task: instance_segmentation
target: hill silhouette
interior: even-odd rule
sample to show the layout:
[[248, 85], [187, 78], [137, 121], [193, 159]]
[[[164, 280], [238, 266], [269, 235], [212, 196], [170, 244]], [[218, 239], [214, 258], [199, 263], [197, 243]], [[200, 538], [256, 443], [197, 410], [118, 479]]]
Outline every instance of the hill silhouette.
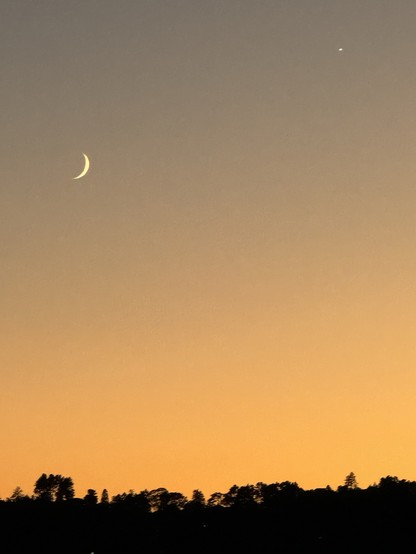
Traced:
[[287, 481], [279, 483], [232, 486], [226, 493], [215, 492], [206, 500], [201, 490], [195, 490], [189, 499], [179, 492], [171, 492], [164, 488], [136, 492], [132, 490], [110, 497], [105, 488], [100, 495], [90, 488], [83, 498], [75, 498], [73, 479], [60, 475], [41, 475], [35, 483], [33, 495], [28, 496], [18, 486], [8, 499], [0, 501], [1, 542], [0, 551], [9, 554], [48, 553], [71, 554], [125, 554], [142, 553], [157, 554], [180, 553], [222, 554], [287, 553], [403, 553], [416, 551], [416, 482], [389, 476], [381, 478], [379, 482], [365, 489], [359, 487], [354, 473], [350, 473], [336, 491], [329, 487], [305, 490], [296, 483]]

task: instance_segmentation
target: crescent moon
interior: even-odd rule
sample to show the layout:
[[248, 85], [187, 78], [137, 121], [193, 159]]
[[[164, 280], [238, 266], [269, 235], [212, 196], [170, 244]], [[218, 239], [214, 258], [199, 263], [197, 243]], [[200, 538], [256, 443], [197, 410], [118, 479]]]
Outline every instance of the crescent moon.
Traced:
[[86, 175], [87, 171], [88, 172], [90, 164], [89, 160], [86, 154], [83, 153], [84, 159], [85, 159], [85, 163], [83, 171], [77, 176], [72, 179], [76, 180], [74, 179], [79, 179]]

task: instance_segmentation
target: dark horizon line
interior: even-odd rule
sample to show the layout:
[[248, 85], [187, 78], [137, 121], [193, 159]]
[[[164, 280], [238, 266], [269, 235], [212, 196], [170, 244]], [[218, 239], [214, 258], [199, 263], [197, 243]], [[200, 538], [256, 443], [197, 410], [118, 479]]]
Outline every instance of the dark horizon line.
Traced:
[[[345, 478], [343, 484], [334, 489], [329, 485], [307, 489], [300, 487], [296, 481], [288, 481], [265, 483], [260, 481], [255, 484], [237, 485], [233, 484], [227, 492], [213, 492], [205, 501], [205, 494], [198, 488], [193, 490], [191, 499], [180, 492], [170, 491], [164, 487], [158, 487], [150, 490], [146, 488], [138, 492], [131, 488], [127, 492], [117, 493], [110, 498], [106, 487], [102, 490], [100, 503], [115, 503], [127, 498], [160, 496], [174, 497], [179, 505], [195, 502], [195, 496], [202, 505], [223, 505], [228, 503], [225, 499], [243, 492], [247, 496], [252, 498], [256, 503], [262, 495], [262, 491], [269, 489], [278, 492], [287, 492], [308, 493], [325, 491], [335, 493], [347, 491], [367, 491], [375, 488], [396, 487], [410, 487], [416, 491], [416, 481], [398, 478], [389, 474], [365, 488], [360, 487], [354, 472], [350, 472]], [[85, 496], [75, 496], [75, 490], [74, 483], [71, 477], [65, 477], [59, 474], [48, 474], [44, 473], [35, 481], [33, 495], [26, 494], [20, 486], [16, 486], [10, 496], [0, 500], [1, 502], [32, 501], [43, 500], [54, 502], [77, 500], [89, 500], [93, 503], [99, 503], [96, 489], [88, 488]]]

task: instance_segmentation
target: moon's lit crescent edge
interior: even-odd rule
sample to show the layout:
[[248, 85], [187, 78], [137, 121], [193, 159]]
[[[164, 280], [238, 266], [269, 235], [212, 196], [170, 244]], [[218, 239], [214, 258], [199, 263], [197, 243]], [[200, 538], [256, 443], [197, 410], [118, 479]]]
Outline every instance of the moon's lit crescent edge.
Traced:
[[88, 157], [84, 152], [83, 155], [85, 159], [85, 165], [83, 171], [77, 176], [73, 178], [74, 180], [78, 179], [82, 177], [88, 172], [90, 164]]

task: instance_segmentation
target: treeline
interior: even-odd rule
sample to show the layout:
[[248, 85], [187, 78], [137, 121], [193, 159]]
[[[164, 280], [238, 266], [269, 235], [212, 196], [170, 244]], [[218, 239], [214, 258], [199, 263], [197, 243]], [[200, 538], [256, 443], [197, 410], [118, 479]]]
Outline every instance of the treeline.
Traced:
[[73, 479], [61, 475], [43, 474], [37, 479], [30, 497], [17, 487], [7, 499], [0, 501], [0, 520], [1, 530], [0, 551], [9, 553], [48, 552], [91, 554], [127, 554], [144, 552], [154, 554], [180, 553], [295, 553], [312, 552], [333, 553], [382, 552], [395, 553], [416, 551], [416, 482], [389, 476], [384, 477], [377, 483], [364, 489], [359, 487], [354, 473], [350, 473], [335, 491], [330, 486], [306, 491], [296, 483], [287, 481], [269, 484], [260, 482], [254, 485], [233, 486], [226, 492], [215, 492], [206, 499], [200, 490], [194, 490], [189, 499], [179, 492], [172, 492], [164, 488], [136, 492], [132, 490], [110, 497], [106, 489], [99, 494], [92, 488], [81, 498], [76, 498]]

